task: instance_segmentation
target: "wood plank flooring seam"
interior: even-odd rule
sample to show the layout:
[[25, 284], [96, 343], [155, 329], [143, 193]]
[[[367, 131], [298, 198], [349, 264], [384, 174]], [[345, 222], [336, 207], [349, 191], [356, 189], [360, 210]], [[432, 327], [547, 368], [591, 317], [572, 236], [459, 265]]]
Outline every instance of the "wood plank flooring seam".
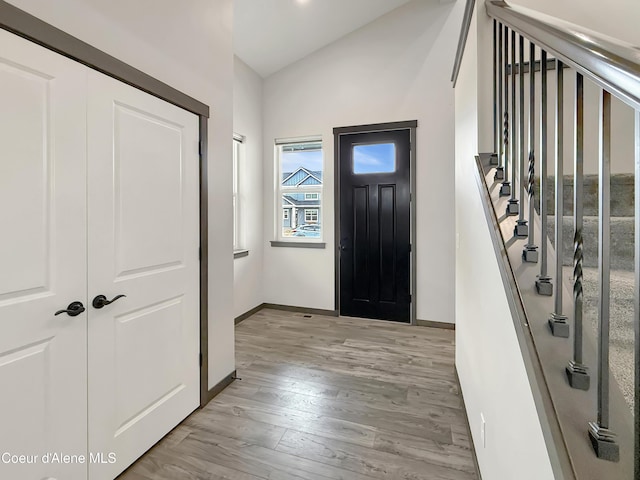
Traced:
[[424, 327], [400, 326], [384, 322], [313, 315], [310, 320], [296, 313], [263, 309], [236, 326], [236, 376], [246, 379], [232, 384], [203, 409], [195, 412], [132, 466], [119, 480], [477, 480], [459, 386], [455, 377], [455, 345], [453, 331]]

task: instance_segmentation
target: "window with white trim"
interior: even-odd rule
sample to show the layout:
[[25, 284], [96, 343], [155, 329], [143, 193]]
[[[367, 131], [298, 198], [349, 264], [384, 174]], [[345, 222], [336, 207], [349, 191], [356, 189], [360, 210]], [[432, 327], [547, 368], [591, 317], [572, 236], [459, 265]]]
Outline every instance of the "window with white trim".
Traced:
[[317, 224], [318, 222], [319, 209], [305, 209], [305, 221], [306, 223]]
[[235, 252], [243, 249], [241, 237], [242, 231], [241, 225], [242, 219], [241, 208], [242, 204], [240, 190], [240, 168], [242, 149], [244, 137], [234, 134], [233, 141], [233, 248]]
[[276, 186], [276, 239], [285, 241], [318, 242], [322, 240], [322, 208], [323, 166], [322, 143], [319, 137], [288, 140], [276, 140], [276, 148], [275, 169], [277, 173]]

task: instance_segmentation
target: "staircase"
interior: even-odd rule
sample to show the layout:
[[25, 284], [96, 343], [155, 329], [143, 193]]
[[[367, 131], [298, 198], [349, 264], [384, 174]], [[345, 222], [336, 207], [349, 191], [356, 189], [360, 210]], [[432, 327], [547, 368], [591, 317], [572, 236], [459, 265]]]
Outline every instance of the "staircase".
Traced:
[[[612, 270], [621, 271], [633, 271], [634, 265], [634, 179], [633, 174], [619, 174], [611, 176], [611, 264]], [[598, 175], [585, 175], [583, 204], [584, 212], [584, 266], [597, 268], [598, 252]], [[572, 266], [574, 248], [573, 239], [574, 234], [573, 217], [573, 176], [565, 176], [563, 181], [564, 187], [563, 246], [563, 265]], [[551, 176], [547, 186], [547, 212], [554, 212], [555, 198], [554, 186], [555, 180]], [[549, 215], [547, 221], [550, 241], [554, 243], [555, 221], [554, 215]], [[539, 178], [536, 178], [536, 191], [539, 191]], [[535, 210], [539, 215], [539, 205]]]
[[[634, 402], [634, 328], [633, 324], [634, 306], [634, 275], [632, 271], [611, 269], [610, 340], [610, 370], [621, 389], [629, 408], [633, 410]], [[597, 331], [598, 323], [598, 300], [599, 296], [598, 273], [597, 268], [586, 267], [584, 271], [583, 285], [584, 289], [584, 315], [583, 319], [585, 328], [590, 328], [594, 337]], [[572, 267], [565, 267], [564, 272], [565, 278], [571, 278]]]
[[[611, 303], [610, 366], [614, 377], [620, 386], [629, 407], [633, 410], [634, 400], [634, 328], [633, 324], [634, 304], [634, 194], [634, 178], [632, 174], [619, 174], [611, 176]], [[598, 175], [586, 175], [584, 179], [584, 194], [583, 198], [584, 218], [583, 236], [584, 240], [584, 309], [585, 325], [591, 328], [594, 336], [596, 335], [598, 310], [598, 279], [597, 275], [598, 249]], [[573, 176], [565, 176], [563, 180], [564, 188], [563, 251], [564, 279], [571, 279], [574, 247], [573, 242], [574, 231], [572, 211], [573, 207]], [[555, 203], [554, 178], [548, 183], [547, 193], [548, 211], [553, 212]], [[555, 216], [549, 216], [547, 221], [550, 242], [554, 244], [555, 234]], [[536, 187], [539, 192], [539, 179], [536, 179]]]
[[[640, 285], [636, 265], [640, 244], [635, 244], [635, 228], [640, 219], [640, 205], [633, 192], [640, 187], [640, 71], [636, 47], [568, 22], [499, 0], [485, 1], [486, 12], [493, 20], [493, 150], [476, 158], [477, 180], [503, 283], [517, 332], [521, 351], [531, 359], [529, 382], [542, 397], [537, 404], [560, 463], [553, 468], [563, 478], [601, 478], [640, 479], [640, 373], [633, 368], [640, 363], [640, 328], [633, 328], [640, 319], [640, 307], [634, 299]], [[626, 129], [635, 144], [635, 152], [624, 151], [615, 136], [620, 133], [612, 104], [619, 100], [632, 110], [623, 122], [635, 121], [635, 129]], [[612, 158], [629, 160], [630, 155], [634, 161], [626, 174], [612, 174]], [[585, 158], [597, 158], [597, 175], [585, 174]], [[466, 13], [460, 44], [464, 43], [470, 18]], [[598, 96], [584, 95], [595, 83]], [[565, 128], [568, 118], [573, 122], [571, 135]], [[478, 67], [478, 72], [488, 80], [487, 71]], [[562, 177], [565, 168], [574, 175]], [[564, 153], [571, 142], [571, 154]], [[481, 111], [486, 121], [489, 112]], [[458, 72], [454, 66], [454, 84]]]

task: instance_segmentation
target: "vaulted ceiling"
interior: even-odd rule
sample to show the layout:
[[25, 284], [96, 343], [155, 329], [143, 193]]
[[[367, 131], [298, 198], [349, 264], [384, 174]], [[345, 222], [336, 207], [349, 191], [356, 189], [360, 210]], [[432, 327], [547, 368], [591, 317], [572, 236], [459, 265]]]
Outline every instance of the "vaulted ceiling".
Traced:
[[233, 37], [235, 54], [264, 78], [290, 64], [331, 43], [411, 0], [234, 0], [234, 16]]

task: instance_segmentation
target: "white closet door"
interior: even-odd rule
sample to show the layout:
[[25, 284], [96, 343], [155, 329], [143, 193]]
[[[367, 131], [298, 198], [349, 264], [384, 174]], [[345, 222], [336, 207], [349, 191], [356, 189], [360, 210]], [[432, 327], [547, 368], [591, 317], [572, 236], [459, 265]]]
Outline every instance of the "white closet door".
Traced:
[[100, 309], [91, 307], [89, 317], [89, 448], [91, 452], [116, 453], [115, 464], [91, 464], [90, 480], [111, 480], [195, 409], [199, 403], [199, 129], [197, 116], [91, 70], [88, 85], [89, 282], [89, 301], [99, 294], [110, 300], [119, 295], [127, 295]]
[[14, 35], [0, 30], [0, 454], [31, 455], [38, 455], [33, 464], [16, 464], [5, 455], [0, 465], [0, 479], [33, 479], [86, 480], [87, 465], [78, 461], [70, 464], [44, 463], [41, 456], [49, 451], [72, 455], [86, 455], [86, 400], [87, 378], [86, 330], [87, 312], [72, 316], [54, 313], [75, 301], [81, 301], [86, 309], [86, 68]]

